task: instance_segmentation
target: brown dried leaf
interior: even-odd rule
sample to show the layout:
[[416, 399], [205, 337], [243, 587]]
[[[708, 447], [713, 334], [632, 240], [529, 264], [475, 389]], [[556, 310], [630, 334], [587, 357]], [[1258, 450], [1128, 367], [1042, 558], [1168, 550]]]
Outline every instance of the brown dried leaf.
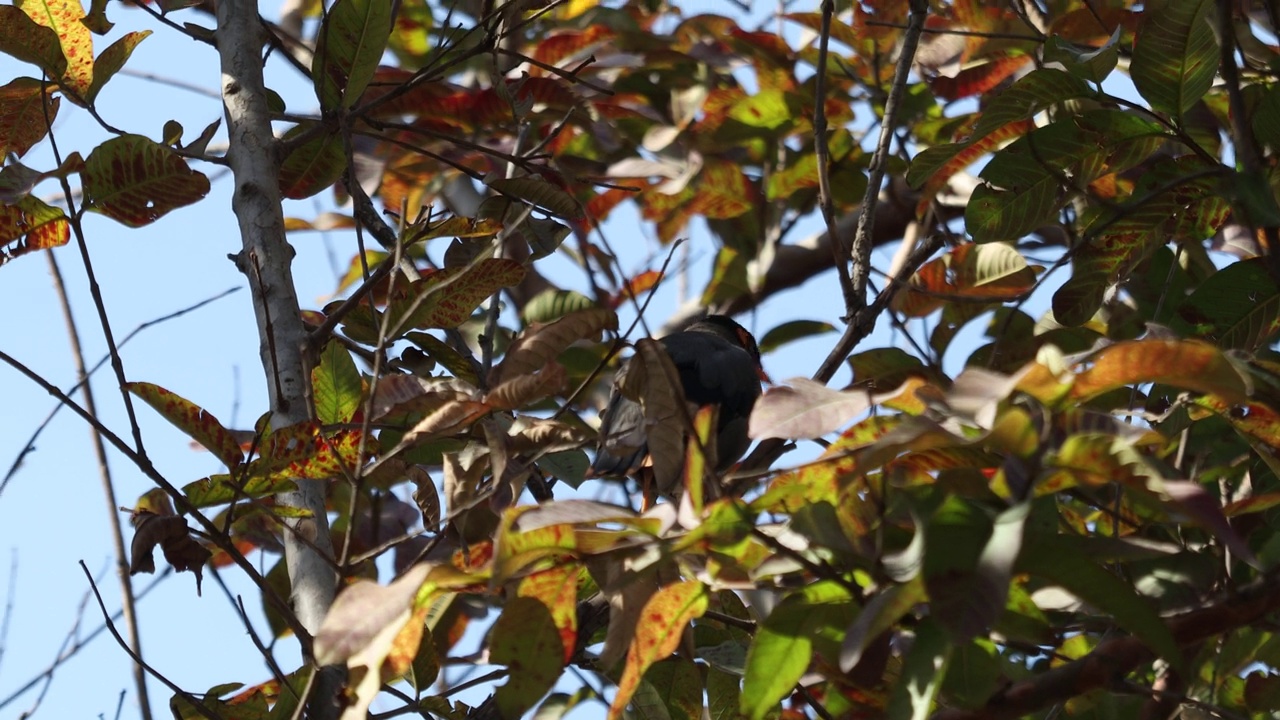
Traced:
[[[130, 574], [153, 573], [155, 569], [153, 554], [156, 545], [160, 545], [166, 559], [177, 572], [192, 571], [195, 575], [199, 595], [202, 579], [202, 569], [212, 556], [210, 551], [191, 537], [189, 527], [183, 517], [172, 514], [157, 514], [146, 510], [134, 513], [130, 520], [136, 530], [131, 546]], [[173, 511], [166, 507], [161, 510]]]
[[563, 351], [576, 341], [596, 338], [603, 330], [617, 330], [617, 316], [612, 310], [593, 308], [570, 313], [546, 324], [535, 323], [522, 331], [509, 347], [503, 361], [492, 373], [490, 385], [496, 386], [515, 378], [532, 374], [556, 360]]
[[[413, 567], [399, 578], [385, 587], [368, 580], [357, 580], [338, 595], [315, 637], [314, 650], [316, 661], [324, 666], [345, 662], [365, 650], [389, 628], [397, 632], [409, 616], [414, 598], [433, 568], [428, 562]], [[394, 637], [394, 633], [387, 639], [388, 651], [390, 642]]]
[[423, 526], [429, 530], [433, 529], [439, 524], [441, 517], [441, 501], [433, 479], [422, 467], [414, 465], [408, 468], [406, 474], [415, 487], [413, 497], [415, 502], [422, 513]]
[[556, 362], [550, 362], [542, 367], [539, 371], [512, 377], [493, 388], [485, 397], [485, 402], [495, 408], [505, 410], [515, 410], [526, 406], [533, 402], [561, 392], [567, 384], [568, 377], [564, 367]]
[[689, 420], [689, 412], [685, 403], [678, 373], [671, 358], [659, 341], [645, 338], [635, 344], [636, 354], [628, 363], [620, 381], [621, 392], [627, 397], [637, 400], [641, 405], [648, 431], [646, 437], [649, 453], [652, 459], [656, 490], [665, 493], [680, 481], [684, 457], [685, 430]]

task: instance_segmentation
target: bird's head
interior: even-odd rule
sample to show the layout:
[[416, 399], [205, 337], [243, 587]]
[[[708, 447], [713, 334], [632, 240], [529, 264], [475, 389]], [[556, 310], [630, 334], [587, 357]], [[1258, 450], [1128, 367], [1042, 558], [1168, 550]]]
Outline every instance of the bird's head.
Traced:
[[762, 367], [760, 350], [755, 339], [748, 330], [728, 316], [711, 314], [696, 321], [686, 329], [693, 332], [708, 332], [720, 336], [741, 347], [749, 353], [755, 362], [758, 374], [761, 380], [771, 384], [771, 380]]

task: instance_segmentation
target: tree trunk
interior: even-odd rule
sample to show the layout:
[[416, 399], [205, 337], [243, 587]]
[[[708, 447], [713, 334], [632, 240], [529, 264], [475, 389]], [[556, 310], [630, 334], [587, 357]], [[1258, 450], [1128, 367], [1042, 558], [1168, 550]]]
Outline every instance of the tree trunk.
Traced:
[[[277, 172], [276, 144], [269, 120], [262, 70], [263, 39], [257, 4], [249, 0], [221, 0], [218, 4], [218, 47], [221, 58], [222, 88], [229, 138], [228, 160], [234, 177], [233, 207], [241, 232], [243, 249], [235, 258], [239, 269], [248, 276], [260, 338], [260, 351], [271, 401], [272, 427], [281, 428], [311, 419], [308, 340], [291, 275], [292, 247], [286, 242]], [[283, 534], [293, 609], [304, 628], [316, 633], [333, 599], [337, 578], [331, 563], [333, 555], [326, 512], [324, 481], [299, 479], [297, 491], [278, 494], [276, 500], [281, 506], [311, 510], [311, 517], [285, 521], [294, 529]], [[335, 715], [333, 673], [325, 673], [312, 696], [315, 700], [307, 715], [316, 719]], [[309, 651], [309, 638], [304, 638], [304, 651]]]

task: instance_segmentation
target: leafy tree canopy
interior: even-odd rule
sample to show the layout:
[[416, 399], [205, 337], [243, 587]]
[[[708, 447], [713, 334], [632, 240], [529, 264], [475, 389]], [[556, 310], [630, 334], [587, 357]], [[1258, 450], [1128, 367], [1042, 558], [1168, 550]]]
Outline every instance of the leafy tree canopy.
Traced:
[[[1280, 712], [1280, 646], [1272, 615], [1280, 605], [1280, 360], [1272, 346], [1280, 326], [1279, 17], [1273, 3], [1095, 0], [822, 3], [747, 26], [740, 13], [709, 14], [652, 1], [289, 3], [278, 22], [260, 22], [253, 2], [167, 0], [134, 6], [50, 0], [0, 6], [0, 48], [28, 71], [0, 86], [0, 259], [27, 273], [23, 256], [74, 242], [90, 257], [82, 217], [95, 212], [133, 229], [203, 201], [217, 166], [230, 167], [243, 244], [235, 258], [253, 293], [272, 410], [250, 431], [232, 431], [190, 398], [114, 369], [131, 418], [151, 407], [226, 464], [222, 475], [165, 478], [150, 462], [137, 429], [110, 428], [61, 395], [158, 486], [134, 504], [130, 571], [154, 571], [156, 549], [175, 570], [237, 566], [257, 582], [273, 633], [297, 635], [309, 662], [258, 685], [173, 695], [177, 717], [289, 717], [306, 704], [314, 717], [363, 718], [375, 696], [407, 713], [453, 718], [554, 718], [587, 703], [611, 717], [836, 718], [1166, 717], [1182, 707], [1229, 718]], [[675, 247], [700, 227], [714, 255], [709, 278], [663, 327], [670, 331], [705, 310], [742, 315], [805, 282], [803, 316], [761, 334], [763, 352], [826, 333], [829, 355], [802, 377], [768, 387], [749, 419], [755, 451], [723, 475], [703, 456], [715, 426], [709, 410], [648, 414], [674, 389], [641, 345], [645, 374], [625, 387], [645, 408], [655, 466], [679, 475], [675, 497], [642, 510], [586, 476], [600, 404], [651, 297], [686, 270]], [[94, 105], [150, 31], [112, 32], [113, 20], [141, 13], [220, 52], [226, 127], [113, 128]], [[351, 266], [329, 305], [301, 308], [292, 290], [285, 233], [345, 230]], [[602, 224], [622, 206], [635, 206], [660, 246], [645, 273], [626, 273]], [[314, 105], [289, 108], [261, 79], [265, 51], [284, 57], [316, 88]], [[436, 684], [443, 664], [490, 665], [488, 699], [465, 704]], [[93, 147], [50, 133], [65, 113], [90, 113], [112, 137]], [[332, 198], [335, 212], [285, 219], [280, 199]], [[454, 653], [467, 627], [488, 627], [480, 658]], [[897, 327], [895, 348], [860, 345], [878, 323]], [[23, 164], [32, 147], [58, 140], [52, 164]], [[813, 440], [824, 448], [815, 462], [789, 462], [790, 451]], [[986, 327], [979, 348], [955, 340], [968, 326]], [[841, 366], [853, 370], [850, 387], [827, 386]], [[871, 263], [878, 246], [897, 248], [891, 263]], [[824, 232], [796, 237], [813, 217]], [[0, 359], [52, 387], [3, 352]]]

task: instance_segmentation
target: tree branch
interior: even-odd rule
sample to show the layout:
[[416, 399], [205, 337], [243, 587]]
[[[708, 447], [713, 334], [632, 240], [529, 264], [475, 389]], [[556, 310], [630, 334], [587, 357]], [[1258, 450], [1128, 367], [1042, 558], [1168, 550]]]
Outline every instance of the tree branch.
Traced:
[[[234, 176], [233, 208], [239, 225], [243, 249], [237, 256], [237, 266], [247, 275], [252, 292], [260, 339], [260, 351], [272, 405], [272, 427], [286, 427], [311, 419], [309, 345], [291, 274], [292, 248], [286, 241], [277, 171], [277, 145], [271, 127], [263, 79], [261, 55], [264, 39], [256, 2], [248, 0], [224, 0], [217, 5], [217, 40], [223, 79], [222, 88], [229, 140], [228, 160]], [[318, 630], [333, 600], [337, 578], [331, 564], [333, 555], [326, 511], [325, 480], [296, 480], [297, 490], [278, 494], [275, 500], [283, 506], [308, 511], [308, 516], [285, 520], [296, 531], [282, 534], [292, 591], [291, 602], [300, 622], [311, 634]], [[322, 672], [312, 717], [335, 716], [337, 707], [331, 701], [342, 678], [336, 669]]]
[[[942, 710], [934, 714], [932, 720], [997, 720], [1018, 718], [1096, 689], [1107, 687], [1141, 665], [1155, 660], [1155, 654], [1136, 637], [1124, 636], [1104, 641], [1088, 655], [1032, 678], [1011, 684], [989, 698], [983, 707], [973, 710]], [[1256, 622], [1280, 608], [1280, 575], [1272, 574], [1215, 604], [1168, 619], [1166, 623], [1178, 645], [1184, 647]]]

